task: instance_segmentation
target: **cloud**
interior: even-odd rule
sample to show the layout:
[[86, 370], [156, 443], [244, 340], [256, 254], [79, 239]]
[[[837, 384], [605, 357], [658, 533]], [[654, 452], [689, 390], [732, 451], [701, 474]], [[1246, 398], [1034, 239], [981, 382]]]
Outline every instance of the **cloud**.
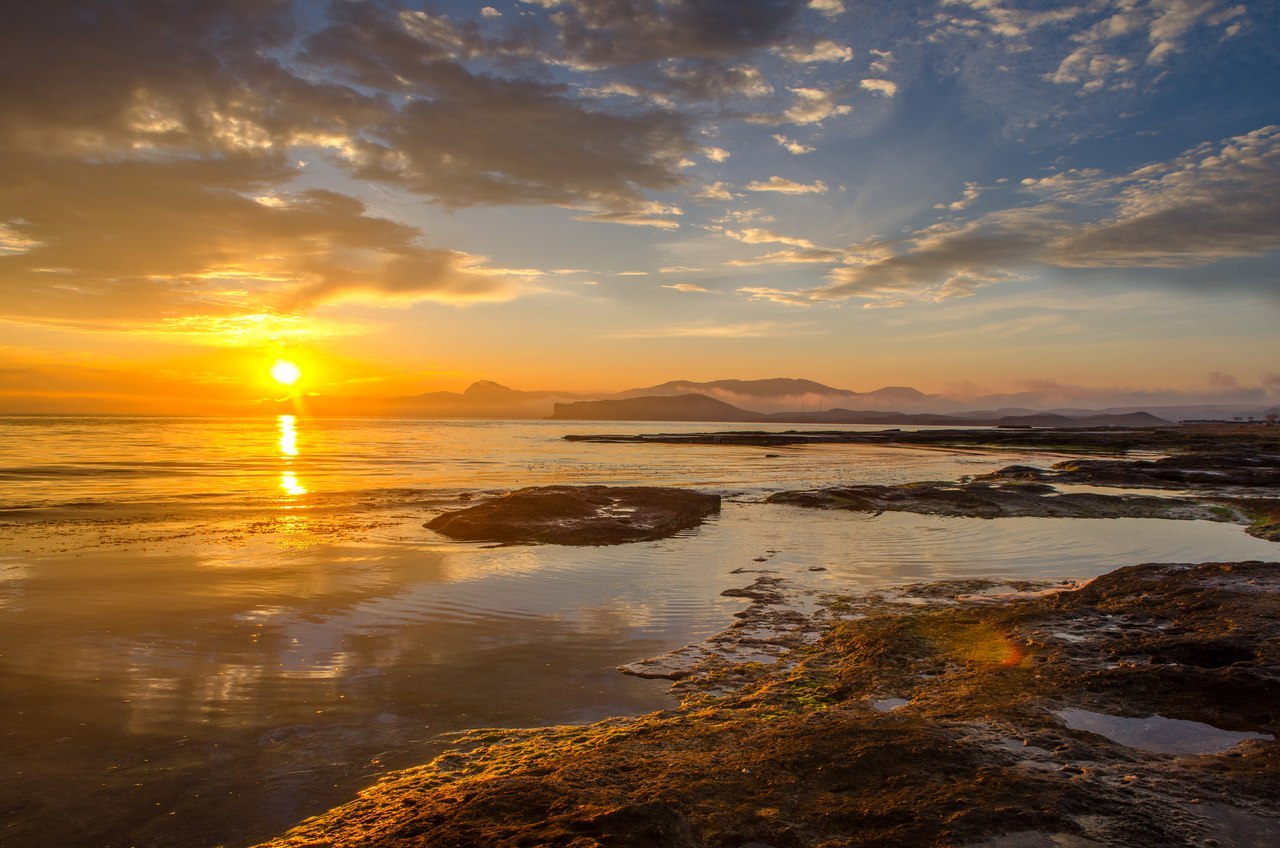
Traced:
[[719, 339], [764, 338], [803, 334], [811, 329], [809, 325], [794, 322], [761, 321], [730, 324], [708, 322], [685, 324], [619, 334], [615, 338], [694, 338]]
[[554, 4], [556, 12], [551, 18], [555, 28], [556, 50], [573, 61], [592, 66], [614, 66], [677, 59], [726, 59], [780, 43], [793, 33], [804, 0], [616, 0], [607, 3], [596, 0], [565, 0]]
[[934, 205], [934, 208], [955, 211], [960, 211], [966, 209], [980, 197], [982, 193], [982, 189], [976, 182], [966, 182], [962, 197], [958, 200], [948, 203], [939, 203]]
[[835, 17], [845, 13], [845, 8], [842, 0], [809, 0], [809, 8], [819, 12], [829, 17]]
[[709, 160], [718, 163], [723, 162], [730, 158], [730, 152], [722, 148], [716, 147], [707, 147], [702, 150], [704, 156]]
[[861, 80], [859, 85], [864, 90], [891, 98], [895, 96], [898, 89], [897, 84], [891, 81], [883, 79], [872, 79], [871, 78]]
[[484, 6], [480, 11], [481, 16], [488, 18], [496, 18], [502, 16], [502, 12], [491, 6]]
[[1063, 269], [1136, 268], [1192, 269], [1230, 259], [1265, 255], [1280, 250], [1280, 126], [1269, 126], [1214, 144], [1203, 144], [1167, 162], [1154, 163], [1112, 177], [1096, 170], [1073, 171], [1023, 181], [1023, 189], [1038, 199], [1034, 204], [991, 212], [970, 221], [935, 225], [893, 242], [873, 241], [859, 247], [866, 255], [848, 254], [845, 265], [830, 272], [828, 285], [808, 293], [818, 301], [859, 297], [896, 304], [915, 299], [935, 301], [970, 294], [982, 286], [1022, 279], [1049, 266]]
[[710, 293], [710, 290], [698, 285], [686, 282], [671, 284], [665, 284], [660, 287], [667, 288], [688, 293]]
[[359, 298], [377, 303], [429, 300], [457, 303], [511, 299], [529, 282], [527, 274], [503, 274], [472, 255], [424, 245], [418, 229], [370, 214], [361, 201], [330, 191], [275, 192], [263, 203], [262, 185], [281, 179], [276, 168], [253, 157], [161, 162], [80, 163], [11, 156], [0, 169], [0, 220], [22, 220], [23, 233], [36, 243], [24, 252], [0, 256], [0, 283], [6, 317], [43, 323], [85, 321], [109, 326], [194, 315], [228, 316], [303, 309], [319, 304]]
[[772, 176], [766, 181], [753, 181], [746, 186], [746, 190], [756, 192], [772, 192], [786, 194], [822, 194], [827, 192], [827, 186], [823, 181], [818, 180], [811, 184], [806, 184], [793, 181], [777, 176]]
[[669, 216], [678, 216], [683, 214], [679, 207], [653, 202], [642, 204], [634, 209], [622, 211], [604, 211], [575, 216], [573, 220], [603, 223], [609, 223], [654, 228], [666, 230], [674, 230], [680, 228], [680, 222]]
[[746, 296], [751, 300], [773, 302], [791, 306], [809, 307], [813, 305], [813, 300], [805, 293], [765, 287], [741, 287], [735, 291]]
[[1216, 145], [1202, 145], [1166, 163], [1156, 163], [1102, 183], [1103, 197], [1084, 196], [1110, 213], [1079, 227], [1070, 235], [1054, 243], [1050, 255], [1054, 263], [1066, 267], [1185, 267], [1203, 265], [1229, 258], [1260, 255], [1280, 249], [1280, 126], [1267, 126]]
[[790, 139], [780, 134], [774, 134], [772, 137], [779, 145], [794, 155], [801, 155], [816, 151], [815, 147], [805, 145], [796, 140]]
[[757, 228], [749, 228], [739, 231], [725, 230], [723, 234], [738, 241], [749, 244], [761, 244], [776, 243], [805, 248], [814, 248], [813, 243], [806, 239], [784, 236], [767, 229]]
[[722, 181], [717, 181], [700, 189], [693, 197], [697, 200], [707, 201], [716, 200], [726, 201], [734, 199], [737, 196], [732, 192], [732, 188], [729, 183]]
[[824, 248], [793, 249], [774, 251], [754, 258], [729, 260], [728, 264], [732, 266], [743, 267], [766, 265], [801, 264], [834, 264], [843, 261], [846, 255], [843, 251]]
[[790, 62], [797, 63], [840, 62], [849, 62], [853, 56], [852, 48], [824, 38], [816, 38], [804, 43], [797, 43], [774, 48], [773, 52]]
[[838, 93], [814, 88], [799, 87], [790, 89], [796, 96], [795, 103], [783, 112], [786, 121], [801, 125], [818, 123], [831, 117], [847, 115], [853, 110], [849, 105], [835, 103]]

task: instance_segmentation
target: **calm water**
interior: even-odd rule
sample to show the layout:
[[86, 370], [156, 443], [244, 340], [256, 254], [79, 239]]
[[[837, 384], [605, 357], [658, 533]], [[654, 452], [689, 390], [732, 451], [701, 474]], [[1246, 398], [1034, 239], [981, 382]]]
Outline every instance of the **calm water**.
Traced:
[[[471, 727], [570, 723], [670, 706], [665, 683], [622, 676], [614, 667], [695, 641], [727, 626], [742, 603], [719, 592], [750, 581], [729, 572], [773, 550], [768, 567], [824, 588], [858, 588], [944, 577], [1087, 577], [1124, 564], [1156, 560], [1277, 559], [1273, 545], [1248, 537], [1238, 527], [1197, 522], [943, 519], [899, 514], [871, 517], [760, 504], [770, 491], [840, 482], [901, 482], [981, 473], [1015, 462], [1053, 462], [1045, 455], [850, 446], [771, 448], [568, 443], [566, 432], [648, 432], [708, 429], [707, 425], [270, 419], [0, 417], [0, 846], [201, 846], [249, 844], [346, 799], [382, 772], [428, 760], [440, 747], [439, 733]], [[447, 541], [421, 527], [427, 518], [478, 494], [552, 482], [681, 485], [727, 495], [720, 518], [674, 539], [608, 548], [488, 547]]]

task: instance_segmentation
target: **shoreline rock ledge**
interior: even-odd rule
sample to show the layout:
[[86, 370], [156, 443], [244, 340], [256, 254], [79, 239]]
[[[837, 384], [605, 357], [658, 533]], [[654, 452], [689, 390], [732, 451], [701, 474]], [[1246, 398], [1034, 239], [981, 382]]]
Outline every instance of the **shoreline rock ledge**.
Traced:
[[606, 545], [661, 539], [700, 525], [704, 519], [720, 511], [721, 496], [682, 489], [661, 487], [626, 487], [553, 485], [516, 490], [477, 505], [439, 515], [423, 526], [455, 539], [515, 544]]

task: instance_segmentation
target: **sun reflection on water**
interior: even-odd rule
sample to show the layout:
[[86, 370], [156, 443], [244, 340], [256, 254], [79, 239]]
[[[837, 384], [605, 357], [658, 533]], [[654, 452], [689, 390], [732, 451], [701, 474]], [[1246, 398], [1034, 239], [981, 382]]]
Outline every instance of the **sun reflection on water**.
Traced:
[[300, 496], [308, 493], [308, 489], [302, 486], [293, 472], [287, 471], [281, 473], [280, 487], [285, 493], [291, 496]]
[[286, 414], [278, 416], [277, 420], [280, 433], [279, 440], [279, 450], [284, 457], [297, 457], [299, 453], [297, 443], [296, 416]]
[[308, 494], [309, 490], [299, 482], [297, 475], [292, 466], [292, 461], [299, 456], [297, 421], [296, 416], [287, 414], [276, 417], [279, 430], [279, 450], [286, 466], [281, 470], [279, 488], [287, 495], [291, 497], [297, 497]]

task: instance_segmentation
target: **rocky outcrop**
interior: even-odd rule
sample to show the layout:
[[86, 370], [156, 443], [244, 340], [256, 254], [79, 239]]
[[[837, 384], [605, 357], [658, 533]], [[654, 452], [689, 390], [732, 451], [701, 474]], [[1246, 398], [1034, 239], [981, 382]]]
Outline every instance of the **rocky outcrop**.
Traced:
[[1218, 489], [1226, 487], [1268, 488], [1280, 492], [1280, 452], [1258, 451], [1202, 452], [1175, 455], [1153, 460], [1087, 459], [1070, 460], [1056, 463], [1048, 470], [1025, 466], [1012, 466], [976, 479], [989, 481], [1032, 480], [1053, 483], [1080, 483], [1105, 486], [1182, 489]]
[[458, 738], [455, 749], [426, 766], [390, 775], [352, 801], [267, 844], [273, 848], [454, 846], [602, 848], [746, 846], [908, 848], [1043, 846], [1135, 848], [1280, 845], [1280, 630], [1280, 567], [1257, 562], [1196, 565], [1147, 565], [1121, 569], [1076, 591], [999, 593], [1000, 587], [979, 581], [906, 587], [895, 592], [828, 598], [819, 618], [826, 623], [818, 642], [793, 650], [792, 661], [715, 667], [705, 675], [710, 689], [691, 690], [680, 709], [584, 727], [475, 731]]
[[680, 489], [656, 487], [544, 486], [517, 490], [477, 505], [439, 515], [423, 526], [455, 539], [516, 544], [608, 545], [663, 538], [699, 525], [703, 519], [720, 511], [720, 496]]
[[888, 511], [983, 518], [1020, 517], [1113, 518], [1123, 517], [1230, 521], [1233, 517], [1206, 506], [1181, 499], [1138, 495], [1115, 495], [1088, 493], [1059, 494], [1053, 486], [1044, 483], [1007, 481], [1002, 483], [980, 482], [961, 483], [923, 482], [895, 486], [877, 485], [838, 486], [815, 490], [782, 492], [769, 497], [768, 502], [802, 506], [876, 513]]

